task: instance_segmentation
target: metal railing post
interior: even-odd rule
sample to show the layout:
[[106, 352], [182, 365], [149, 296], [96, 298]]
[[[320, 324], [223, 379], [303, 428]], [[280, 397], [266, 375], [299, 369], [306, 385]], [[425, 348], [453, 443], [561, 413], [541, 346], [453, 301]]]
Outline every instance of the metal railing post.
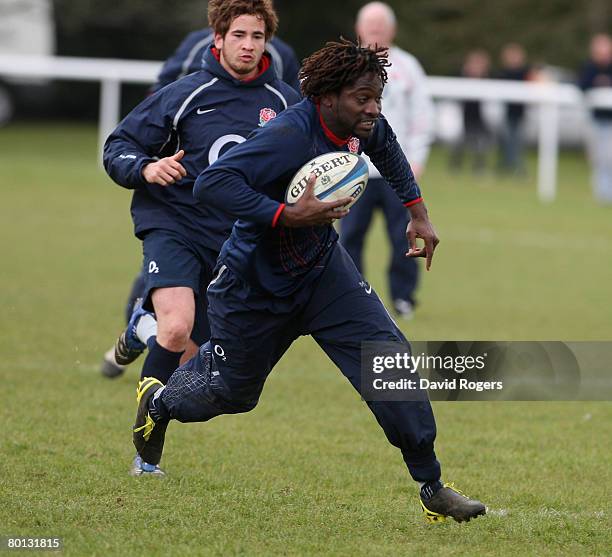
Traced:
[[106, 139], [118, 124], [120, 117], [121, 93], [121, 81], [116, 78], [105, 78], [101, 81], [100, 96], [100, 108], [98, 138], [98, 159], [100, 164], [102, 164], [103, 147]]
[[540, 201], [547, 203], [553, 202], [556, 196], [557, 184], [557, 175], [559, 140], [559, 105], [550, 99], [542, 102], [539, 106], [538, 155], [538, 179], [537, 190]]

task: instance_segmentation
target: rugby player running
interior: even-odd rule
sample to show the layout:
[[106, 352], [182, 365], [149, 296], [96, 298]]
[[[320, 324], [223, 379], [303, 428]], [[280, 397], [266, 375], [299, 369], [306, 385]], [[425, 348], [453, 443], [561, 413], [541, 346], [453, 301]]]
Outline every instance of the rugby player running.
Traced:
[[[257, 405], [267, 376], [295, 339], [310, 334], [360, 394], [361, 390], [361, 348], [364, 341], [408, 343], [372, 288], [364, 282], [330, 223], [334, 218], [346, 216], [346, 210], [332, 211], [349, 202], [349, 198], [328, 204], [313, 197], [314, 175], [301, 198], [292, 207], [283, 203], [286, 188], [295, 172], [316, 155], [337, 151], [365, 152], [411, 213], [408, 229], [409, 257], [425, 257], [429, 269], [438, 240], [413, 174], [389, 124], [381, 114], [381, 96], [387, 77], [386, 48], [366, 48], [345, 40], [330, 43], [305, 60], [300, 74], [304, 100], [293, 106], [207, 168], [197, 179], [193, 193], [200, 202], [231, 211], [238, 219], [219, 256], [214, 277], [207, 291], [211, 337], [196, 356], [172, 374], [166, 385], [155, 378], [144, 378], [138, 389], [138, 409], [132, 438], [139, 454], [147, 463], [158, 464], [162, 455], [165, 432], [169, 421], [201, 422], [223, 414], [247, 412]], [[428, 520], [439, 521], [448, 516], [462, 522], [486, 513], [485, 505], [464, 495], [441, 481], [441, 468], [433, 447], [437, 429], [430, 403], [425, 393], [418, 401], [365, 401], [391, 444], [399, 448], [410, 475], [420, 486], [420, 504]], [[417, 238], [424, 240], [424, 246], [417, 247]]]
[[[142, 377], [155, 377], [164, 382], [177, 367], [184, 352], [197, 353], [198, 346], [210, 337], [204, 294], [210, 280], [220, 248], [229, 235], [235, 218], [216, 205], [199, 203], [193, 196], [194, 181], [204, 168], [243, 141], [253, 129], [263, 125], [299, 99], [298, 93], [278, 79], [265, 48], [266, 41], [276, 31], [277, 17], [270, 0], [211, 0], [208, 5], [209, 22], [215, 33], [214, 43], [205, 53], [203, 69], [165, 87], [145, 100], [125, 118], [107, 140], [104, 152], [104, 165], [111, 178], [121, 186], [134, 190], [131, 209], [136, 235], [143, 243], [145, 282], [143, 309], [136, 311], [117, 345], [128, 363], [148, 346], [148, 353], [143, 366]], [[134, 461], [132, 473], [161, 473], [158, 467], [149, 465], [137, 456]]]

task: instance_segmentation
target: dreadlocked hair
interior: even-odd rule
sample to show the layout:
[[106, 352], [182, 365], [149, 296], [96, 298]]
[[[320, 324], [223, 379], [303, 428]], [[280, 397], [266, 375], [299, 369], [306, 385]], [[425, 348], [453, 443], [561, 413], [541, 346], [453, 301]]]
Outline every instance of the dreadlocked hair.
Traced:
[[272, 0], [209, 0], [208, 5], [208, 19], [210, 27], [217, 33], [225, 37], [234, 19], [242, 15], [253, 15], [263, 20], [265, 25], [265, 36], [267, 41], [275, 34], [278, 24], [278, 18], [273, 6]]
[[338, 92], [345, 86], [353, 84], [363, 75], [367, 73], [373, 73], [381, 79], [383, 86], [387, 81], [387, 73], [386, 68], [391, 65], [388, 59], [388, 48], [375, 46], [371, 48], [363, 47], [359, 41], [356, 44], [340, 36], [339, 42], [327, 42], [325, 46], [304, 60], [299, 76], [301, 81], [301, 89], [304, 97], [315, 98], [328, 93]]

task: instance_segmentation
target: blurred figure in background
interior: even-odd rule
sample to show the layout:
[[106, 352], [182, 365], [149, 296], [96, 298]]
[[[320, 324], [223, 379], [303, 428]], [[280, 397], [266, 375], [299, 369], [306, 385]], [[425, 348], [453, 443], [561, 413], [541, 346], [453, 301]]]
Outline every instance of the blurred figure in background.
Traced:
[[[524, 157], [524, 140], [522, 127], [523, 123], [525, 107], [524, 103], [515, 103], [509, 102], [506, 106], [505, 116], [499, 136], [500, 158], [498, 167], [501, 172], [524, 176], [526, 172]], [[530, 79], [531, 70], [527, 62], [526, 52], [522, 46], [516, 43], [508, 43], [502, 49], [500, 57], [501, 69], [497, 77], [504, 80], [525, 81]]]
[[[455, 145], [451, 153], [450, 164], [452, 170], [461, 169], [466, 152], [472, 158], [472, 169], [474, 173], [482, 173], [485, 169], [487, 156], [491, 147], [491, 135], [483, 117], [481, 100], [467, 100], [462, 102], [464, 132], [463, 136]], [[481, 49], [469, 51], [464, 61], [461, 72], [461, 77], [481, 79], [490, 78], [490, 58], [488, 53]]]
[[[612, 204], [612, 109], [593, 109], [591, 113], [593, 125], [589, 151], [593, 174], [593, 187], [596, 200], [601, 203]], [[586, 91], [593, 88], [600, 87], [612, 88], [612, 38], [606, 34], [598, 34], [591, 39], [590, 48], [590, 58], [582, 68], [580, 79], [580, 87]]]
[[[426, 86], [426, 76], [421, 66], [414, 56], [392, 45], [396, 32], [396, 18], [394, 12], [387, 4], [380, 2], [371, 2], [362, 7], [357, 16], [356, 33], [363, 45], [389, 46], [389, 60], [392, 64], [388, 72], [388, 81], [383, 91], [382, 112], [391, 125], [417, 179], [422, 175], [428, 155], [433, 133], [434, 119], [434, 108]], [[406, 257], [407, 247], [406, 230], [410, 213], [400, 202], [394, 192], [381, 176], [377, 169], [368, 160], [370, 176], [369, 184], [359, 201], [341, 221], [341, 241], [359, 270], [363, 274], [362, 254], [366, 235], [375, 209], [382, 209], [385, 216], [388, 234], [392, 247], [392, 255], [388, 271], [390, 292], [395, 311], [401, 318], [412, 319], [415, 303], [415, 292], [418, 281], [419, 268], [415, 259]]]

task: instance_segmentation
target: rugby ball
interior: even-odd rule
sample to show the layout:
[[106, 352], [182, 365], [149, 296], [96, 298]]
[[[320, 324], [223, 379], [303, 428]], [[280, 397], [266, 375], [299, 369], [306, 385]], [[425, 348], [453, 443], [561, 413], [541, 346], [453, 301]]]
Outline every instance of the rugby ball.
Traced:
[[314, 192], [318, 200], [330, 202], [346, 197], [353, 198], [346, 208], [352, 206], [364, 192], [368, 181], [368, 166], [366, 162], [361, 156], [348, 152], [341, 151], [325, 153], [314, 158], [301, 167], [290, 182], [285, 194], [285, 202], [290, 205], [295, 203], [302, 196], [310, 175], [314, 173], [316, 177]]

